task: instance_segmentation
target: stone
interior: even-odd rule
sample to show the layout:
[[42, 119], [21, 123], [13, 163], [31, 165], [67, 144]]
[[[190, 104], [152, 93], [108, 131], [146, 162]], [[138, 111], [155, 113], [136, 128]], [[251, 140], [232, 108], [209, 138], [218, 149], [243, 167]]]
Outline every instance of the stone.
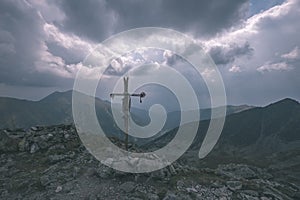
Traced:
[[184, 182], [181, 180], [177, 181], [177, 185], [176, 183], [177, 186], [176, 186], [178, 190], [184, 190], [184, 186], [185, 186]]
[[128, 181], [130, 182], [126, 182], [120, 185], [120, 189], [126, 192], [126, 193], [130, 193], [131, 192], [135, 189], [136, 185], [134, 182]]
[[97, 175], [97, 170], [95, 168], [89, 167], [91, 168], [88, 168], [84, 174], [86, 177], [92, 177], [96, 175]]
[[227, 181], [226, 184], [229, 189], [233, 191], [240, 190], [242, 187], [242, 183], [239, 181]]
[[19, 144], [18, 140], [12, 138], [8, 136], [6, 132], [4, 131], [0, 131], [0, 153], [1, 151], [4, 152], [13, 152], [18, 151], [18, 142]]
[[168, 192], [164, 198], [162, 199], [165, 200], [177, 200], [178, 199], [176, 195], [174, 193]]
[[263, 192], [264, 195], [268, 197], [271, 197], [273, 199], [283, 200], [283, 198], [277, 194], [271, 191], [270, 191]]
[[260, 196], [260, 200], [272, 200], [272, 198], [264, 197], [265, 196], [261, 197]]
[[73, 175], [72, 173], [73, 178], [76, 178], [77, 177], [80, 170], [80, 168], [75, 166], [73, 169]]
[[62, 186], [57, 186], [57, 187], [55, 191], [57, 193], [61, 191], [62, 191]]
[[260, 200], [260, 198], [258, 197], [254, 197], [250, 195], [244, 194], [240, 194], [241, 197], [246, 200]]
[[18, 143], [18, 147], [19, 151], [23, 152], [28, 150], [29, 149], [29, 145], [25, 138], [24, 138]]
[[193, 187], [188, 187], [190, 188], [186, 188], [186, 191], [189, 193], [197, 193], [198, 191]]
[[30, 148], [30, 152], [31, 154], [35, 153], [39, 150], [39, 146], [35, 143], [33, 144], [32, 144]]
[[178, 173], [176, 171], [174, 165], [170, 164], [172, 165], [169, 165], [169, 169], [171, 174], [174, 175]]
[[147, 194], [146, 195], [146, 199], [151, 200], [159, 200], [159, 196], [156, 194], [149, 193]]
[[50, 163], [55, 163], [59, 161], [63, 160], [67, 157], [69, 156], [66, 155], [50, 155], [48, 158]]
[[67, 139], [69, 139], [70, 136], [67, 132], [65, 135], [64, 133], [64, 138]]
[[241, 179], [245, 178], [246, 179], [250, 179], [257, 178], [258, 176], [258, 175], [254, 170], [249, 168], [249, 166], [242, 164], [229, 164], [227, 165], [219, 165], [217, 170], [217, 174], [224, 176], [227, 176], [231, 178], [237, 179]]
[[253, 197], [258, 197], [259, 195], [259, 193], [255, 191], [251, 190], [242, 190], [244, 191], [240, 191], [244, 194], [249, 195]]
[[102, 165], [101, 167], [99, 166], [96, 171], [96, 172], [99, 177], [104, 179], [109, 178], [115, 175], [114, 172], [114, 170], [109, 167], [105, 166]]
[[48, 175], [44, 175], [40, 177], [40, 181], [41, 185], [45, 187], [52, 182], [51, 181], [51, 180], [49, 176]]
[[34, 126], [30, 128], [32, 131], [38, 131], [38, 128]]

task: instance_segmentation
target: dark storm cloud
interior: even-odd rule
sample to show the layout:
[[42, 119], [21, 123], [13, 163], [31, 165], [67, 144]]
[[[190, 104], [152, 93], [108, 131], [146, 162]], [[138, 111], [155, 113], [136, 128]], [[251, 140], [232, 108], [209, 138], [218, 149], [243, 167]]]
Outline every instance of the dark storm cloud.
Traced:
[[72, 64], [81, 62], [85, 57], [86, 56], [84, 51], [80, 51], [79, 49], [75, 49], [71, 51], [56, 43], [50, 42], [46, 42], [48, 49], [49, 53], [50, 51], [52, 55], [60, 57], [64, 60], [66, 64]]
[[26, 85], [49, 86], [56, 85], [60, 80], [56, 77], [48, 73], [42, 73], [37, 71], [35, 67], [35, 62], [40, 60], [40, 52], [44, 50], [45, 47], [43, 42], [44, 38], [43, 21], [34, 8], [33, 8], [24, 1], [14, 0], [2, 0], [0, 3], [0, 71], [1, 69], [0, 78], [0, 83], [3, 83], [13, 85]]
[[[32, 0], [28, 1], [12, 0], [1, 0], [0, 5], [0, 82], [11, 85], [54, 86], [64, 84], [71, 81], [63, 76], [51, 72], [56, 72], [58, 67], [64, 68], [66, 64], [75, 64], [79, 62], [84, 58], [84, 54], [80, 50], [72, 48], [69, 49], [56, 42], [48, 39], [47, 31], [44, 26], [46, 22], [55, 25], [63, 33], [100, 41], [108, 37], [113, 33], [132, 28], [144, 26], [158, 26], [175, 28], [180, 31], [193, 31], [198, 34], [214, 34], [219, 31], [229, 27], [233, 25], [241, 19], [242, 15], [241, 9], [247, 4], [246, 0], [202, 1], [195, 0], [183, 1], [160, 1], [156, 0], [152, 1], [114, 1], [89, 0], [83, 1], [76, 0], [68, 1], [59, 0], [55, 1], [41, 2]], [[51, 10], [55, 11], [51, 16]]]
[[[12, 51], [4, 53], [3, 54], [3, 50], [0, 55], [1, 71], [0, 78], [1, 82], [12, 83], [21, 82], [23, 78], [22, 74], [26, 73], [26, 71], [30, 71], [34, 61], [37, 55], [35, 54], [36, 50], [40, 48], [40, 43], [39, 39], [42, 33], [37, 15], [34, 15], [33, 9], [30, 8], [21, 1], [16, 1], [4, 0], [0, 2], [0, 32], [3, 34], [0, 34], [1, 40], [0, 38], [1, 45], [6, 44], [6, 46], [10, 46]], [[11, 38], [8, 41], [7, 38]], [[21, 59], [22, 63], [19, 62]]]
[[235, 43], [225, 47], [224, 46], [220, 46], [214, 47], [209, 50], [209, 53], [212, 58], [217, 65], [223, 65], [227, 64], [232, 63], [234, 62], [236, 58], [243, 56], [251, 56], [254, 50], [250, 45], [248, 42], [247, 42], [242, 45], [235, 44]]
[[[74, 0], [68, 1], [62, 0], [58, 0], [54, 2], [56, 2], [57, 6], [61, 9], [65, 16], [65, 19], [60, 27], [62, 29], [66, 31], [74, 32], [81, 37], [83, 36], [91, 39], [102, 40], [107, 37], [108, 37], [115, 23], [115, 19], [114, 12], [111, 10], [109, 8], [106, 1], [98, 0]], [[54, 3], [50, 0], [49, 2]]]
[[190, 32], [197, 36], [204, 37], [210, 37], [223, 30], [238, 24], [246, 15], [249, 4], [247, 0], [206, 0], [202, 1], [196, 0], [179, 1], [169, 0], [157, 0], [149, 1], [145, 0], [141, 1], [131, 0], [124, 1], [114, 0], [105, 1], [85, 0], [87, 1], [76, 0], [68, 1], [58, 0], [57, 4], [66, 16], [62, 27], [67, 31], [74, 32], [78, 35], [87, 37], [99, 41], [105, 39], [108, 35], [133, 28], [149, 26], [156, 26], [170, 28], [185, 32]]

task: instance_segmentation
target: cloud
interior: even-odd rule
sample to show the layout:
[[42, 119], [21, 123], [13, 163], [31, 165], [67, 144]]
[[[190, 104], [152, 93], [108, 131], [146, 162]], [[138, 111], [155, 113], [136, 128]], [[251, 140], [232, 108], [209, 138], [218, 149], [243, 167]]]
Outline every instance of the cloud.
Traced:
[[[276, 61], [277, 57], [276, 55], [285, 53], [300, 42], [298, 35], [300, 28], [298, 21], [300, 16], [299, 11], [299, 1], [295, 0], [288, 0], [281, 4], [273, 7], [257, 14], [244, 21], [244, 23], [239, 27], [231, 30], [219, 35], [211, 40], [201, 41], [204, 46], [214, 59], [217, 64], [235, 64], [241, 66], [245, 72], [249, 70], [256, 70], [256, 67], [264, 65], [268, 61]], [[236, 51], [232, 50], [232, 44], [237, 44], [233, 47], [239, 47], [240, 51]], [[245, 53], [252, 56], [241, 56], [241, 53]]]
[[280, 63], [266, 64], [257, 68], [257, 71], [262, 72], [262, 73], [268, 71], [289, 71], [293, 69], [293, 68], [288, 65], [287, 63], [283, 62], [278, 62]]
[[298, 46], [295, 47], [295, 48], [288, 53], [281, 55], [281, 57], [287, 59], [292, 60], [299, 59], [300, 57], [300, 50]]
[[240, 67], [235, 65], [233, 65], [229, 70], [229, 72], [238, 73], [236, 72], [241, 72], [242, 71]]
[[236, 43], [231, 43], [227, 45], [221, 45], [210, 47], [210, 50], [209, 48], [208, 53], [212, 58], [217, 65], [223, 65], [227, 64], [232, 63], [234, 62], [236, 58], [244, 56], [251, 57], [251, 56], [253, 52], [253, 48], [251, 48], [249, 43], [247, 42], [243, 43], [245, 44], [240, 45]]
[[15, 39], [10, 32], [4, 30], [0, 30], [0, 56], [3, 56], [12, 55], [16, 53], [15, 47], [14, 45]]
[[112, 0], [108, 1], [100, 0], [88, 0], [84, 1], [78, 0], [67, 1], [59, 0], [47, 2], [55, 2], [56, 5], [65, 15], [64, 19], [60, 21], [61, 29], [99, 42], [114, 33], [134, 28], [154, 26], [158, 27], [171, 28], [179, 31], [192, 33], [198, 37], [209, 37], [238, 24], [246, 17], [246, 11], [249, 5], [248, 0], [206, 0], [202, 1], [194, 0], [180, 1], [166, 0], [162, 1], [158, 0], [149, 1], [145, 0], [139, 1], [132, 0], [124, 1]]
[[[300, 26], [299, 22], [300, 14], [300, 1], [296, 0], [288, 0], [278, 5], [254, 15], [242, 23], [240, 27], [234, 28], [215, 37], [208, 40], [200, 40], [207, 51], [216, 47], [220, 50], [217, 55], [225, 59], [218, 59], [225, 62], [219, 62], [221, 71], [226, 87], [228, 102], [236, 103], [240, 102], [260, 105], [289, 96], [293, 98], [300, 98], [299, 91], [300, 81], [299, 77], [300, 73], [300, 61], [296, 58], [298, 53], [297, 47], [300, 45], [300, 36], [299, 38]], [[247, 43], [252, 50], [250, 56], [240, 56], [232, 54], [232, 56], [225, 56], [228, 48], [233, 42], [240, 46]], [[238, 66], [241, 71], [240, 73], [232, 73], [236, 68], [232, 66]]]
[[[40, 17], [36, 11], [24, 1], [10, 0], [4, 0], [0, 2], [0, 25], [1, 35], [0, 33], [1, 43], [0, 66], [1, 70], [0, 77], [0, 82], [11, 84], [33, 84], [37, 80], [33, 80], [35, 75], [34, 70], [34, 62], [39, 59], [38, 57], [38, 53], [42, 48], [43, 43], [40, 39], [44, 37], [43, 31], [41, 25], [42, 23]], [[42, 85], [46, 82], [46, 78], [43, 82], [38, 84]]]
[[91, 39], [97, 42], [100, 42], [110, 36], [115, 28], [117, 22], [117, 18], [116, 14], [113, 10], [109, 8], [108, 4], [110, 3], [109, 1], [99, 0], [88, 0], [84, 1], [78, 0], [67, 1], [63, 0], [50, 0], [46, 2], [49, 4], [53, 4], [64, 14], [64, 18], [58, 21], [58, 19], [55, 24], [64, 32], [75, 34], [80, 37], [87, 39]]
[[0, 2], [0, 67], [1, 71], [0, 78], [0, 83], [11, 85], [34, 86], [42, 86], [47, 87], [58, 86], [65, 87], [66, 83], [70, 87], [78, 69], [81, 65], [81, 62], [91, 49], [96, 45], [88, 40], [84, 40], [73, 34], [67, 34], [62, 32], [53, 24], [47, 23], [39, 11], [26, 1], [21, 1], [13, 0], [11, 1], [5, 0]]
[[[131, 28], [143, 26], [157, 26], [170, 27], [184, 31], [197, 33], [214, 34], [235, 25], [239, 22], [243, 16], [242, 10], [247, 7], [246, 0], [242, 1], [229, 1], [219, 2], [218, 0], [201, 2], [192, 0], [182, 3], [175, 3], [172, 1], [155, 1], [151, 2], [147, 1], [142, 2], [130, 1], [110, 1], [108, 2], [100, 0], [75, 1], [46, 1], [30, 0], [26, 1], [10, 0], [4, 0], [0, 2], [0, 58], [1, 70], [0, 79], [2, 83], [14, 85], [58, 86], [66, 83], [70, 84], [82, 62], [82, 61], [89, 51], [95, 47], [95, 43], [104, 39], [113, 33]], [[135, 64], [128, 61], [124, 66], [129, 66]], [[217, 14], [210, 15], [210, 11]]]
[[55, 25], [51, 24], [45, 23], [43, 27], [45, 33], [47, 37], [46, 39], [46, 43], [48, 51], [52, 53], [53, 55], [60, 56], [67, 64], [71, 64], [78, 63], [84, 60], [84, 59], [96, 46], [96, 44], [90, 41], [84, 40], [73, 34], [70, 34], [62, 33]]
[[58, 24], [66, 18], [65, 13], [61, 11], [59, 7], [56, 5], [54, 1], [40, 0], [27, 0], [27, 2], [35, 8], [47, 23], [54, 23]]

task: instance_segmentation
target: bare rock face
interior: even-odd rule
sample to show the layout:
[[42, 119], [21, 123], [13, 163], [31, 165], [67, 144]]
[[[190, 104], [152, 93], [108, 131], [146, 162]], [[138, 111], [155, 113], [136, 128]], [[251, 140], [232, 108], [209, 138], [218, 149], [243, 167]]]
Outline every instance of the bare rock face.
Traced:
[[[197, 162], [189, 157], [184, 156], [179, 160], [160, 170], [154, 172], [141, 174], [131, 174], [117, 171], [102, 164], [91, 155], [81, 143], [74, 126], [68, 125], [43, 127], [36, 126], [26, 130], [0, 130], [0, 199], [150, 199], [154, 200], [161, 199], [295, 199], [299, 197], [299, 183], [277, 178], [271, 168], [262, 168], [248, 164], [234, 163], [221, 164], [215, 167], [201, 167], [201, 161]], [[131, 158], [127, 164], [138, 167], [146, 164], [147, 159], [143, 161]], [[121, 162], [117, 160], [107, 159], [109, 163]], [[137, 146], [134, 151], [139, 151]]]

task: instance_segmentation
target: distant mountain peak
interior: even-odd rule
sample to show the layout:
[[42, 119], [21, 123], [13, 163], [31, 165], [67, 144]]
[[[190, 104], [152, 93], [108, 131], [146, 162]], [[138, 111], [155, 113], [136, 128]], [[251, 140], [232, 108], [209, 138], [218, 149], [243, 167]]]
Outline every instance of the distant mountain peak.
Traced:
[[285, 106], [289, 106], [287, 105], [292, 106], [296, 106], [300, 105], [299, 102], [291, 98], [285, 98], [283, 99], [278, 101], [271, 104], [265, 107], [281, 106], [279, 105]]
[[277, 102], [279, 103], [280, 102], [285, 103], [283, 102], [287, 103], [287, 102], [299, 104], [299, 102], [291, 98], [285, 98]]

